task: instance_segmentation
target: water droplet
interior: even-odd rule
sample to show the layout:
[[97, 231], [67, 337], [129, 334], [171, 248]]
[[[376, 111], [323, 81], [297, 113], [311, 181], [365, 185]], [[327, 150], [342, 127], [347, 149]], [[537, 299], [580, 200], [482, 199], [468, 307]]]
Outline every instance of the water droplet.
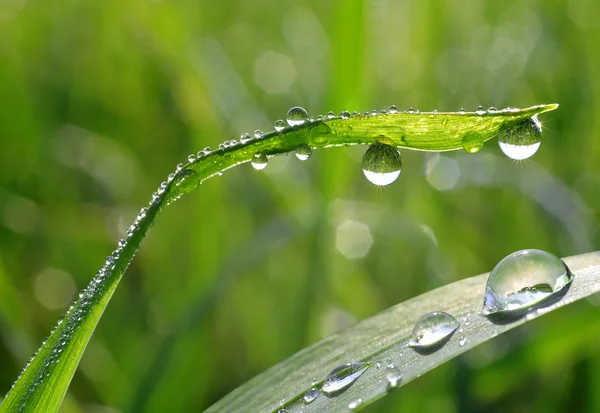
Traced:
[[296, 157], [300, 160], [303, 161], [307, 160], [311, 157], [312, 153], [312, 150], [308, 145], [304, 144], [300, 144], [297, 148], [295, 152]]
[[344, 391], [352, 385], [369, 367], [368, 363], [358, 362], [354, 362], [350, 363], [344, 364], [333, 369], [327, 376], [323, 384], [322, 389], [323, 392], [328, 395], [334, 395]]
[[350, 113], [347, 111], [342, 111], [339, 116], [343, 119], [349, 119], [350, 117]]
[[244, 144], [248, 142], [252, 139], [251, 135], [248, 133], [244, 133], [240, 135], [240, 141], [243, 145]]
[[391, 105], [389, 108], [389, 113], [394, 114], [398, 112], [398, 110], [396, 106], [397, 105]]
[[274, 129], [278, 132], [282, 132], [285, 127], [286, 126], [284, 121], [282, 120], [276, 120], [274, 124]]
[[386, 374], [386, 379], [388, 383], [388, 389], [394, 389], [398, 387], [402, 378], [402, 376], [400, 370], [396, 367], [391, 367], [393, 368], [388, 368]]
[[475, 113], [479, 115], [482, 115], [486, 113], [486, 109], [483, 106], [479, 105], [481, 106], [477, 106], [475, 110]]
[[318, 123], [311, 128], [309, 134], [309, 142], [313, 145], [324, 145], [328, 143], [331, 137], [331, 128], [327, 124], [323, 123]]
[[177, 190], [177, 195], [187, 194], [193, 191], [197, 188], [200, 183], [198, 173], [191, 169], [186, 169], [179, 172], [175, 177], [173, 182]]
[[306, 110], [301, 107], [297, 106], [291, 108], [287, 113], [286, 118], [287, 122], [290, 126], [294, 126], [301, 125], [306, 122], [308, 118], [308, 114]]
[[306, 393], [304, 395], [304, 402], [307, 404], [311, 403], [318, 397], [319, 393], [319, 392], [318, 388], [314, 387], [306, 391]]
[[251, 161], [251, 163], [252, 167], [256, 170], [261, 170], [265, 169], [268, 163], [268, 160], [266, 155], [262, 153], [256, 153]]
[[465, 337], [461, 337], [459, 341], [459, 346], [463, 346], [467, 343], [467, 339]]
[[428, 348], [443, 343], [443, 340], [447, 339], [457, 329], [460, 324], [452, 315], [444, 312], [430, 312], [421, 317], [415, 325], [412, 334], [412, 339], [408, 345], [414, 348]]
[[434, 114], [438, 114], [439, 113], [437, 109], [434, 109], [432, 113]]
[[262, 139], [264, 135], [263, 136], [263, 132], [259, 129], [258, 129], [254, 131], [254, 137], [257, 139]]
[[484, 144], [483, 139], [480, 133], [474, 132], [467, 132], [462, 138], [462, 144], [463, 148], [467, 153], [472, 154], [478, 153], [482, 149]]
[[493, 107], [489, 107], [491, 108], [488, 108], [487, 112], [490, 114], [495, 114], [499, 112], [497, 108]]
[[177, 172], [182, 170], [183, 169], [183, 165], [182, 163], [178, 163], [176, 166], [176, 170]]
[[464, 108], [460, 108], [458, 113], [461, 114], [465, 114], [465, 112]]
[[537, 304], [558, 292], [572, 281], [573, 275], [563, 261], [554, 255], [541, 250], [529, 249], [515, 252], [509, 255], [499, 262], [490, 274], [486, 286], [482, 314], [487, 315], [503, 312], [522, 310]]
[[499, 145], [503, 153], [510, 158], [516, 160], [523, 160], [535, 155], [541, 144], [542, 126], [536, 115], [523, 121], [514, 126], [505, 132], [498, 140]]
[[331, 119], [335, 117], [335, 113], [333, 111], [329, 111], [327, 114], [327, 118]]
[[385, 110], [381, 110], [379, 113], [383, 115], [387, 114], [388, 112]]
[[402, 164], [401, 156], [397, 149], [389, 145], [377, 142], [371, 145], [365, 153], [363, 157], [362, 164], [363, 173], [368, 180], [375, 185], [382, 186], [390, 184], [398, 178], [401, 172]]
[[373, 116], [377, 116], [378, 112], [375, 110], [373, 110], [370, 115]]
[[349, 403], [348, 408], [352, 410], [356, 408], [362, 403], [362, 399], [360, 398]]
[[410, 107], [407, 112], [407, 113], [412, 114], [416, 113], [415, 112], [414, 108], [412, 107]]
[[196, 156], [194, 154], [190, 154], [188, 157], [188, 162], [192, 163], [196, 160]]

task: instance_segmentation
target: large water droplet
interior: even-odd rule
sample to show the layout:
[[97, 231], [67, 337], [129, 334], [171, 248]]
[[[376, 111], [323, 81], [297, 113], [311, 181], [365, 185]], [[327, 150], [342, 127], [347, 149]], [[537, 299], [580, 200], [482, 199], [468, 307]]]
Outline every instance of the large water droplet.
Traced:
[[310, 129], [309, 134], [309, 142], [313, 145], [324, 145], [328, 143], [331, 137], [331, 128], [327, 124], [323, 123], [319, 123]]
[[308, 145], [304, 144], [300, 144], [297, 148], [295, 152], [296, 157], [300, 160], [304, 161], [309, 159], [310, 158], [312, 154], [312, 150]]
[[370, 146], [364, 155], [362, 162], [363, 173], [368, 180], [375, 185], [382, 186], [390, 184], [398, 178], [401, 172], [402, 164], [401, 156], [397, 149], [389, 145], [377, 142]]
[[286, 126], [284, 121], [282, 120], [276, 120], [274, 124], [274, 129], [278, 132], [282, 132], [285, 127]]
[[514, 126], [505, 132], [498, 140], [499, 145], [503, 153], [510, 158], [516, 160], [523, 160], [528, 158], [535, 154], [539, 148], [541, 144], [542, 126], [536, 115], [523, 121]]
[[482, 115], [486, 113], [486, 109], [482, 106], [477, 106], [475, 110], [475, 113], [479, 115]]
[[303, 398], [305, 403], [307, 404], [311, 403], [318, 397], [319, 393], [319, 389], [315, 387], [311, 388], [312, 389], [307, 390]]
[[287, 122], [290, 126], [294, 126], [301, 125], [306, 122], [308, 118], [308, 114], [306, 110], [301, 107], [297, 106], [291, 108], [287, 113], [286, 118]]
[[467, 153], [472, 154], [478, 153], [482, 149], [484, 144], [482, 135], [476, 132], [467, 132], [462, 138], [462, 144], [463, 148]]
[[173, 181], [173, 184], [177, 190], [178, 195], [185, 194], [189, 193], [196, 189], [200, 183], [199, 175], [196, 171], [189, 169], [184, 169], [176, 174]]
[[482, 314], [487, 315], [502, 312], [508, 312], [522, 310], [539, 303], [555, 294], [571, 283], [573, 275], [563, 261], [554, 255], [541, 250], [529, 249], [515, 252], [509, 255], [499, 262], [490, 274], [486, 286]]
[[268, 163], [268, 160], [266, 155], [262, 153], [256, 153], [251, 161], [251, 163], [252, 167], [256, 170], [261, 170], [265, 169]]
[[394, 114], [398, 112], [398, 110], [396, 106], [397, 105], [391, 105], [389, 108], [389, 113]]
[[331, 371], [326, 378], [323, 384], [322, 389], [323, 392], [328, 395], [335, 395], [344, 391], [352, 385], [369, 367], [368, 363], [358, 362], [353, 362], [338, 366]]
[[457, 329], [460, 324], [452, 315], [444, 312], [430, 312], [421, 317], [415, 325], [412, 334], [412, 340], [407, 344], [411, 347], [425, 349], [441, 344]]

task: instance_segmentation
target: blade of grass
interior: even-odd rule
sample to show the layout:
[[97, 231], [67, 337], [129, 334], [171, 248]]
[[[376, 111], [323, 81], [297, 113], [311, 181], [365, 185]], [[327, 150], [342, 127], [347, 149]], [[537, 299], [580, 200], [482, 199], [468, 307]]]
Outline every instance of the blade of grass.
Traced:
[[520, 121], [535, 115], [556, 109], [559, 105], [549, 104], [518, 110], [506, 110], [490, 114], [479, 115], [475, 113], [400, 113], [371, 116], [335, 117], [286, 128], [281, 132], [272, 131], [258, 139], [250, 140], [242, 144], [232, 144], [198, 157], [190, 157], [190, 163], [178, 166], [176, 173], [170, 175], [168, 181], [163, 182], [147, 208], [143, 208], [128, 232], [128, 236], [107, 259], [105, 264], [82, 292], [27, 365], [0, 407], [0, 413], [12, 411], [32, 412], [37, 411], [54, 412], [58, 410], [82, 355], [94, 330], [122, 276], [132, 260], [148, 230], [153, 224], [157, 214], [165, 207], [183, 195], [192, 192], [204, 180], [239, 164], [251, 161], [257, 152], [268, 156], [294, 151], [301, 143], [316, 148], [357, 144], [369, 144], [378, 141], [411, 149], [437, 151], [461, 149], [463, 136], [468, 132], [477, 132], [484, 142], [502, 133]]
[[[450, 284], [404, 302], [358, 323], [303, 350], [239, 387], [207, 410], [207, 412], [276, 412], [284, 408], [286, 413], [299, 412], [343, 412], [353, 410], [348, 405], [360, 399], [361, 408], [384, 396], [390, 391], [386, 377], [386, 366], [392, 364], [400, 370], [402, 378], [397, 387], [406, 384], [430, 370], [479, 344], [551, 311], [600, 291], [600, 251], [571, 257], [563, 259], [575, 275], [572, 285], [563, 297], [552, 304], [529, 313], [525, 317], [502, 324], [496, 324], [480, 314], [486, 282], [489, 274], [484, 274]], [[461, 322], [460, 328], [441, 349], [430, 354], [420, 354], [407, 346], [415, 322], [424, 314], [431, 311], [443, 311], [453, 315]], [[368, 362], [372, 366], [346, 391], [334, 397], [328, 397], [322, 394], [310, 404], [303, 403], [303, 394], [313, 387], [313, 378], [317, 378], [320, 386], [328, 372], [335, 367], [353, 361]]]

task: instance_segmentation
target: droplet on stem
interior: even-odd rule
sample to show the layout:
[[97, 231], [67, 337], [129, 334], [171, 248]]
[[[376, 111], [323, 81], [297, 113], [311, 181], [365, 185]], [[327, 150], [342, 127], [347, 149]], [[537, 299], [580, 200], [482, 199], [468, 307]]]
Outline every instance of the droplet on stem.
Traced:
[[498, 140], [499, 145], [503, 153], [510, 158], [516, 160], [524, 160], [534, 155], [541, 145], [542, 125], [536, 115], [532, 117], [520, 122], [505, 132]]
[[409, 347], [426, 349], [442, 343], [454, 333], [460, 324], [453, 315], [443, 312], [430, 312], [421, 317], [415, 325], [412, 334], [412, 340], [408, 343]]
[[297, 106], [291, 108], [287, 113], [286, 117], [287, 123], [291, 126], [296, 126], [304, 124], [308, 118], [308, 114], [306, 110], [301, 107]]
[[328, 395], [335, 395], [344, 391], [350, 387], [369, 367], [368, 363], [358, 362], [344, 364], [339, 366], [330, 371], [325, 380], [322, 387], [323, 392]]
[[402, 161], [401, 156], [397, 149], [389, 145], [376, 142], [370, 146], [363, 156], [362, 165], [363, 172], [366, 178], [372, 183], [379, 186], [383, 186], [388, 185], [395, 181], [400, 175], [402, 166]]

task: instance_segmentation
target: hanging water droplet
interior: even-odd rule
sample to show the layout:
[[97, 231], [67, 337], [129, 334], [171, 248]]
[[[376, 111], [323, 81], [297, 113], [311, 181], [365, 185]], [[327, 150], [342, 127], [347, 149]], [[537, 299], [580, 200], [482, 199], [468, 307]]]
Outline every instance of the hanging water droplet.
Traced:
[[414, 108], [412, 107], [410, 107], [407, 112], [407, 113], [412, 114], [416, 113], [415, 112]]
[[274, 124], [274, 129], [278, 132], [280, 132], [284, 130], [286, 125], [284, 121], [282, 120], [276, 120]]
[[300, 160], [303, 161], [307, 160], [311, 157], [312, 153], [312, 150], [308, 145], [304, 144], [300, 144], [297, 148], [295, 152], [296, 157]]
[[392, 368], [387, 368], [386, 377], [387, 383], [388, 381], [388, 390], [398, 388], [402, 377], [400, 370], [396, 367], [390, 367]]
[[339, 116], [343, 119], [349, 119], [350, 117], [350, 113], [347, 111], [342, 111]]
[[482, 135], [476, 132], [468, 132], [461, 138], [463, 148], [467, 153], [472, 154], [478, 153], [483, 147], [484, 143]]
[[493, 107], [489, 107], [487, 111], [490, 114], [495, 114], [499, 112], [498, 109], [492, 106]]
[[407, 344], [411, 347], [425, 349], [441, 344], [457, 329], [460, 324], [452, 315], [444, 312], [430, 312], [421, 317], [415, 325], [412, 334], [412, 340]]
[[319, 389], [315, 387], [312, 388], [306, 391], [303, 398], [305, 403], [307, 404], [311, 403], [318, 397], [319, 393]]
[[290, 126], [294, 126], [301, 125], [306, 122], [308, 118], [308, 114], [306, 110], [301, 107], [297, 106], [291, 108], [287, 113], [286, 118], [287, 122]]
[[349, 403], [348, 408], [352, 410], [357, 408], [362, 402], [362, 399], [360, 398], [357, 399]]
[[362, 165], [363, 172], [366, 178], [372, 183], [379, 186], [389, 185], [397, 179], [401, 173], [402, 163], [401, 156], [397, 149], [389, 145], [377, 142], [370, 146], [363, 156]]
[[509, 255], [499, 262], [490, 274], [486, 286], [482, 314], [487, 315], [496, 313], [522, 310], [535, 305], [555, 294], [571, 283], [573, 276], [564, 262], [553, 254], [540, 250], [530, 249], [515, 252]]
[[327, 124], [323, 123], [319, 123], [310, 128], [309, 134], [309, 142], [313, 145], [324, 145], [328, 143], [331, 137], [331, 128]]
[[391, 105], [389, 108], [389, 113], [394, 114], [398, 112], [397, 106], [395, 105]]
[[505, 132], [498, 140], [499, 145], [503, 153], [510, 158], [516, 160], [523, 160], [535, 155], [541, 144], [542, 126], [536, 115], [533, 117], [520, 122]]
[[261, 170], [265, 169], [268, 163], [268, 159], [266, 155], [262, 153], [256, 153], [251, 161], [251, 163], [252, 167], [256, 170]]
[[263, 136], [263, 132], [259, 129], [258, 129], [254, 131], [254, 138], [258, 139], [262, 139], [264, 135]]
[[479, 115], [482, 115], [486, 113], [486, 109], [483, 106], [479, 105], [481, 106], [477, 106], [475, 110], [475, 113]]
[[335, 395], [346, 390], [348, 388], [370, 367], [367, 363], [359, 362], [354, 362], [350, 363], [344, 364], [333, 369], [327, 376], [323, 384], [322, 389], [323, 392], [328, 395]]

